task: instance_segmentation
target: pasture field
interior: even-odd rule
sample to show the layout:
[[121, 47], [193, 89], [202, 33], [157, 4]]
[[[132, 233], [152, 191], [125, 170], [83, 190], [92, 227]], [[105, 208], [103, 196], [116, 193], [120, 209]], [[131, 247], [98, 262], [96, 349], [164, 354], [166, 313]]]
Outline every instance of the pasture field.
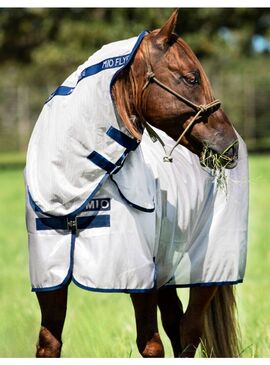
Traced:
[[[23, 170], [15, 166], [11, 169], [0, 169], [0, 324], [0, 357], [33, 357], [39, 328], [40, 316], [35, 294], [31, 293], [28, 274], [27, 239], [25, 228]], [[269, 246], [270, 228], [270, 156], [254, 156], [250, 156], [250, 211], [249, 246], [247, 268], [244, 284], [238, 286], [237, 290], [240, 325], [242, 329], [242, 357], [270, 357], [270, 250]], [[139, 357], [135, 341], [135, 324], [132, 306], [128, 294], [104, 294], [87, 292], [71, 285], [69, 291], [69, 297], [67, 317], [63, 337], [63, 357]], [[165, 334], [161, 330], [161, 335], [165, 345], [166, 356], [171, 358], [172, 352]], [[179, 295], [184, 297], [186, 303], [188, 290], [179, 290]]]

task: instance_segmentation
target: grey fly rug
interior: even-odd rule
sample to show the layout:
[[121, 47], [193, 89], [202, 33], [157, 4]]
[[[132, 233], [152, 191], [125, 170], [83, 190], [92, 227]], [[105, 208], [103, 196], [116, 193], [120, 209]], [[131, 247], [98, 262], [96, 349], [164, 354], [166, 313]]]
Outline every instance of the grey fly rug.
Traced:
[[[141, 144], [135, 140], [117, 117], [111, 95], [111, 86], [121, 69], [128, 64], [146, 33], [142, 33], [137, 37], [106, 45], [93, 55], [70, 76], [50, 97], [45, 104], [33, 131], [28, 148], [25, 176], [27, 191], [26, 213], [29, 242], [29, 261], [31, 282], [33, 291], [50, 291], [61, 287], [71, 280], [80, 287], [89, 290], [105, 292], [145, 292], [155, 287], [234, 284], [243, 281], [246, 258], [248, 202], [248, 176], [246, 147], [239, 135], [239, 162], [236, 168], [226, 171], [227, 193], [219, 189], [209, 169], [201, 167], [198, 157], [180, 145], [174, 150], [174, 163], [162, 163], [164, 151], [158, 143], [153, 144], [145, 131]], [[165, 133], [158, 131], [169, 147], [175, 143]]]

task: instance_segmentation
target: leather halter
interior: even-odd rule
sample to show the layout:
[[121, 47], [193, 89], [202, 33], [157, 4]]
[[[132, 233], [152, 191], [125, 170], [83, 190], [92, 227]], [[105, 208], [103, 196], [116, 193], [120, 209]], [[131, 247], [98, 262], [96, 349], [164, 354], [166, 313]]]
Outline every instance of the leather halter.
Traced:
[[161, 138], [150, 125], [147, 121], [144, 121], [144, 125], [149, 135], [153, 142], [159, 141], [161, 144], [165, 152], [165, 155], [163, 159], [164, 162], [173, 162], [172, 152], [179, 145], [181, 141], [184, 136], [198, 120], [202, 116], [206, 115], [208, 116], [216, 111], [220, 108], [221, 104], [220, 100], [217, 99], [207, 104], [199, 105], [196, 104], [182, 95], [178, 93], [156, 78], [155, 73], [154, 73], [150, 64], [149, 50], [146, 48], [148, 55], [146, 59], [147, 68], [148, 70], [146, 76], [146, 82], [143, 87], [142, 92], [152, 83], [156, 83], [160, 87], [176, 97], [187, 105], [191, 107], [196, 113], [188, 125], [180, 135], [170, 153], [168, 154], [166, 150], [165, 145]]

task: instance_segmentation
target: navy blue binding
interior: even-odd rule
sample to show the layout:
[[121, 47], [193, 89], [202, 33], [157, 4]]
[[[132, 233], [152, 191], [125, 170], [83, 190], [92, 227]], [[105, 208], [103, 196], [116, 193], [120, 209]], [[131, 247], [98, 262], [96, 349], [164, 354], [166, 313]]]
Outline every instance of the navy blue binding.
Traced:
[[239, 280], [231, 281], [212, 282], [203, 283], [205, 282], [200, 283], [180, 284], [165, 284], [162, 288], [166, 289], [167, 288], [184, 288], [199, 287], [218, 286], [231, 285], [235, 285], [241, 283], [243, 283], [243, 279], [237, 279]]
[[[62, 85], [57, 88], [50, 96], [46, 101], [45, 103], [49, 102], [53, 97], [57, 95], [60, 96], [66, 96], [71, 94], [74, 90], [80, 81], [88, 77], [96, 74], [104, 70], [121, 66], [125, 66], [128, 63], [129, 59], [129, 54], [127, 54], [127, 55], [109, 58], [104, 60], [97, 64], [90, 66], [83, 70], [79, 76], [79, 77], [75, 86], [71, 87], [66, 86]], [[118, 63], [117, 60], [121, 60]]]
[[143, 212], [150, 213], [154, 212], [155, 210], [155, 205], [153, 201], [153, 208], [146, 208], [136, 205], [138, 204], [133, 203], [127, 199], [121, 191], [117, 183], [113, 178], [113, 176], [110, 176], [111, 180], [116, 186], [119, 193], [123, 200], [124, 199], [128, 205], [134, 208]]
[[[127, 63], [124, 67], [128, 65], [131, 61], [137, 50], [140, 44], [143, 39], [149, 32], [148, 31], [144, 31], [140, 33], [136, 42], [130, 54], [129, 53], [129, 58]], [[121, 71], [122, 71], [123, 67], [122, 67], [118, 70], [117, 70], [115, 74], [114, 74], [110, 83], [110, 90], [112, 101], [113, 101], [112, 91], [112, 87], [114, 82]]]
[[[135, 45], [131, 53], [125, 55], [113, 57], [103, 60], [97, 64], [90, 66], [83, 70], [79, 76], [76, 85], [71, 87], [63, 85], [59, 86], [49, 97], [46, 101], [45, 104], [49, 102], [55, 95], [62, 96], [66, 96], [71, 94], [74, 90], [80, 81], [88, 77], [96, 74], [104, 70], [114, 68], [120, 68], [116, 73], [116, 74], [123, 69], [123, 67], [129, 64], [134, 54], [142, 40], [147, 33], [146, 30], [139, 35]], [[113, 77], [112, 81], [116, 79]]]
[[152, 291], [155, 287], [155, 285], [154, 284], [153, 288], [147, 289], [109, 289], [97, 288], [89, 287], [79, 283], [73, 276], [72, 279], [72, 280], [75, 285], [85, 290], [94, 292], [103, 293], [125, 293], [129, 294], [136, 293], [148, 293]]

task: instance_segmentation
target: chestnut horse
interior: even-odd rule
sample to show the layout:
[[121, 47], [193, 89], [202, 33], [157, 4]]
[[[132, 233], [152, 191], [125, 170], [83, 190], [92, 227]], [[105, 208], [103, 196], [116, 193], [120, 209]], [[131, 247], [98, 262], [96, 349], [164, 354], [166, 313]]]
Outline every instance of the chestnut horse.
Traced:
[[[150, 134], [154, 133], [149, 124], [162, 130], [175, 140], [197, 155], [201, 155], [205, 143], [217, 154], [227, 151], [224, 163], [228, 169], [236, 165], [238, 150], [236, 134], [224, 111], [220, 107], [220, 103], [213, 97], [209, 83], [202, 67], [190, 48], [181, 38], [174, 33], [178, 13], [176, 9], [162, 28], [147, 33], [140, 45], [129, 67], [125, 68], [119, 75], [113, 86], [113, 97], [119, 114], [126, 127], [137, 140], [141, 140], [144, 127], [148, 129]], [[175, 288], [157, 288], [148, 293], [140, 294], [130, 294], [135, 312], [137, 332], [137, 344], [140, 354], [144, 357], [164, 357], [164, 350], [158, 331], [157, 318], [157, 308], [159, 308], [163, 326], [171, 342], [175, 357], [193, 357], [202, 339], [204, 349], [208, 356], [221, 357], [233, 357], [239, 355], [238, 348], [236, 324], [234, 313], [235, 305], [233, 286], [215, 286], [191, 287], [188, 306], [185, 313]], [[68, 285], [52, 292], [38, 292], [37, 295], [42, 314], [41, 327], [36, 357], [60, 357], [62, 343], [61, 338], [66, 312]]]

